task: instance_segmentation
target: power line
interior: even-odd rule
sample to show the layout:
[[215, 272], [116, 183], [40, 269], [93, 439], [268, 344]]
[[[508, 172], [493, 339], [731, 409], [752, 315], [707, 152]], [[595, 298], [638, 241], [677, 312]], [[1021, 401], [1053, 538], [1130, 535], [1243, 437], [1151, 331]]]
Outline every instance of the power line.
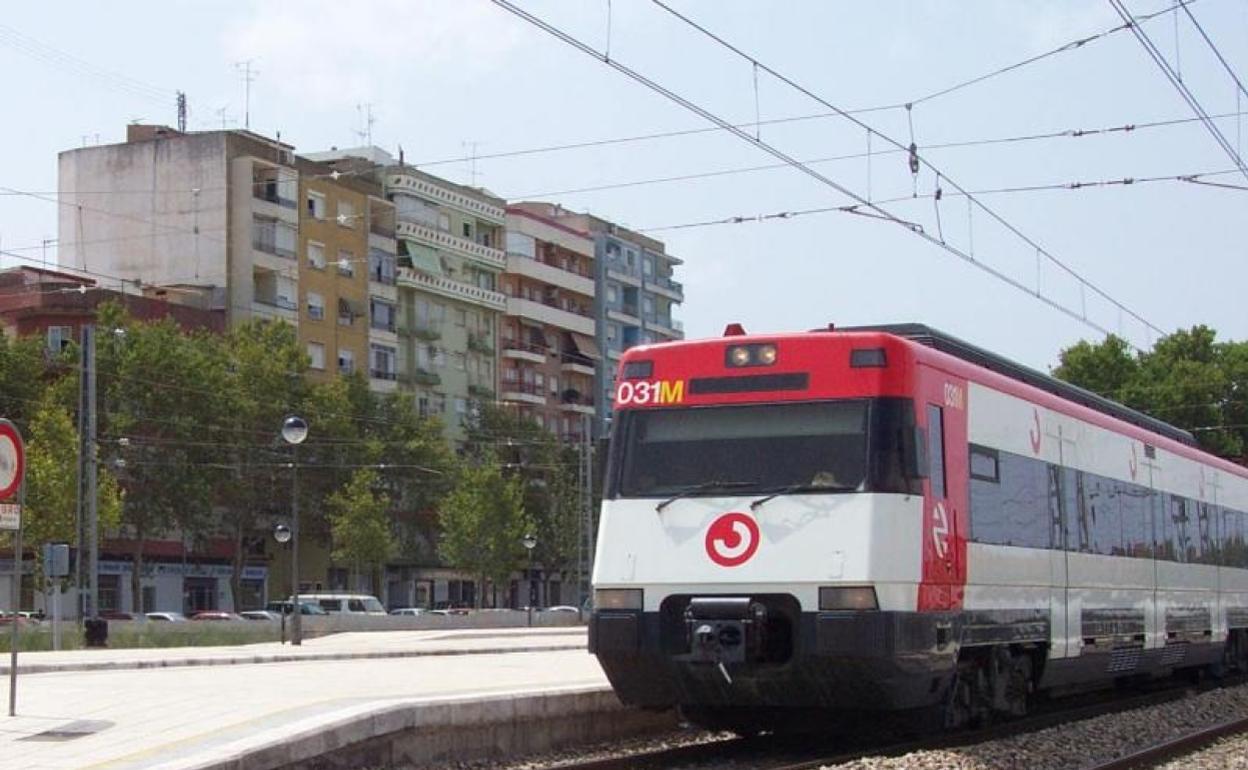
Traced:
[[[1162, 330], [1082, 276], [992, 209], [978, 200], [925, 158], [917, 155], [917, 148], [912, 141], [908, 147], [852, 116], [795, 81], [763, 63], [660, 0], [651, 0], [654, 4], [741, 58], [760, 68], [778, 80], [811, 99], [840, 114], [847, 119], [899, 149], [906, 149], [910, 155], [912, 173], [917, 174], [920, 163], [932, 171], [938, 180], [943, 180], [960, 192], [974, 205], [1003, 227], [1073, 278], [1123, 312], [1131, 316], [1156, 333], [1163, 334]], [[1077, 319], [1089, 323], [1085, 313], [1078, 313], [1042, 296], [1038, 286], [1034, 291], [1012, 278], [1009, 283]], [[907, 228], [946, 249], [956, 253], [942, 238], [932, 238], [912, 223], [906, 222]], [[891, 215], [858, 198], [864, 204], [893, 221], [900, 221]], [[983, 265], [970, 254], [965, 254], [966, 261], [978, 266]], [[1001, 277], [1000, 271], [994, 271]]]
[[[1184, 182], [1223, 187], [1228, 186], [1200, 180], [1204, 177], [1239, 173], [1237, 169], [1192, 174], [1142, 177], [1125, 177], [1101, 180], [1087, 180], [993, 188], [970, 191], [969, 195], [1013, 194], [1046, 191], [1077, 191], [1098, 188], [1139, 185], [1162, 182]], [[783, 211], [766, 214], [741, 215], [663, 226], [637, 228], [641, 232], [655, 232], [697, 228], [717, 225], [753, 223], [776, 220], [787, 220], [807, 215], [831, 213], [860, 213], [858, 204]], [[874, 200], [874, 204], [883, 205], [937, 199], [937, 193], [931, 193]], [[942, 193], [940, 197], [960, 197], [968, 193]]]
[[89, 62], [30, 37], [7, 25], [0, 24], [0, 45], [5, 45], [25, 55], [55, 67], [62, 68], [76, 75], [84, 75], [94, 78], [109, 87], [138, 97], [170, 106], [174, 105], [176, 93], [99, 67]]
[[1109, 0], [1111, 5], [1129, 26], [1134, 36], [1187, 104], [1200, 119], [1208, 131], [1240, 170], [1248, 179], [1248, 169], [1236, 151], [1209, 116], [1195, 96], [1181, 79], [1149, 37], [1141, 28], [1121, 0]]
[[[1069, 41], [1050, 50], [909, 100], [846, 110], [845, 114], [865, 114], [903, 109], [933, 100], [1005, 74], [1065, 52], [1073, 51], [1127, 29], [1129, 25], [1123, 24], [1099, 32]], [[726, 129], [714, 126], [575, 142], [468, 156], [439, 159], [412, 164], [417, 168], [462, 163], [474, 160], [498, 159], [556, 152], [720, 132]], [[737, 123], [733, 127], [744, 130], [760, 127], [841, 117], [842, 112], [834, 111]], [[1181, 3], [1175, 4], [1138, 19], [1143, 22], [1175, 11]]]
[[[1195, 117], [1125, 124], [1089, 129], [1070, 129], [1013, 136], [952, 141], [919, 146], [918, 149], [925, 151], [1017, 143], [1064, 138], [1082, 138], [1115, 134], [1129, 134], [1137, 131], [1182, 125], [1200, 121]], [[657, 184], [690, 181], [747, 173], [788, 168], [788, 163], [773, 163], [657, 177], [520, 195], [518, 199], [552, 197], [629, 188]], [[908, 153], [908, 149], [891, 148], [866, 152], [859, 152], [805, 159], [801, 162], [809, 165]], [[1234, 117], [1248, 113], [1225, 113], [1212, 117], [1216, 119]], [[33, 250], [39, 246], [24, 247]]]
[[1179, 2], [1179, 5], [1188, 17], [1228, 74], [1235, 83], [1239, 92], [1248, 97], [1248, 92], [1238, 76], [1196, 18], [1184, 2]]

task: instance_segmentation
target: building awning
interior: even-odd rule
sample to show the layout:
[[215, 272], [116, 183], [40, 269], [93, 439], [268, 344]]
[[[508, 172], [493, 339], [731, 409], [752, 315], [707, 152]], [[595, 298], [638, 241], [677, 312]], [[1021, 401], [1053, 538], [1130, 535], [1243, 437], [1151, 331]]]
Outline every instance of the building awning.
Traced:
[[436, 276], [443, 276], [444, 272], [435, 250], [429, 247], [404, 238], [403, 243], [406, 249], [407, 255], [411, 262], [412, 268], [423, 273]]
[[576, 351], [587, 358], [591, 358], [596, 360], [601, 359], [601, 353], [595, 342], [590, 338], [585, 335], [569, 332], [567, 336], [571, 339], [572, 345]]

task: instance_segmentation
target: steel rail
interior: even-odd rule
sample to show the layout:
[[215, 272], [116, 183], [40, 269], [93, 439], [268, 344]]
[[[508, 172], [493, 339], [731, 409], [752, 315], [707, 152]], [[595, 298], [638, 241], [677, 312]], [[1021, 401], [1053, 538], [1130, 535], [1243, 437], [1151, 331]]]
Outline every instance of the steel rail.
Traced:
[[1242, 733], [1248, 732], [1248, 717], [1243, 717], [1190, 733], [1159, 743], [1147, 748], [1092, 766], [1091, 770], [1126, 770], [1130, 768], [1142, 768], [1154, 766], [1164, 761], [1191, 754], [1212, 744], [1221, 738]]

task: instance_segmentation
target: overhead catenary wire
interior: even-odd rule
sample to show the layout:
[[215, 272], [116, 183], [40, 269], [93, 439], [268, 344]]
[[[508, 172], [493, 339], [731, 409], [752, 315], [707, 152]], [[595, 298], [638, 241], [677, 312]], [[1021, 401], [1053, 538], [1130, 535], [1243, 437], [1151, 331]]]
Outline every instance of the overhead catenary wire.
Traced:
[[[921, 164], [940, 176], [955, 189], [963, 193], [968, 201], [1072, 278], [1082, 286], [1090, 289], [1119, 310], [1140, 322], [1145, 328], [1161, 335], [1164, 331], [1081, 275], [991, 208], [978, 200], [925, 157], [916, 156], [911, 148], [871, 127], [789, 77], [772, 68], [692, 19], [677, 11], [662, 0], [651, 0], [652, 3], [747, 62], [756, 63], [765, 72], [803, 95], [832, 110], [862, 128], [870, 128], [882, 139], [897, 148], [912, 154]], [[998, 271], [993, 271], [1001, 278], [1008, 278], [1007, 282], [1077, 320], [1090, 323], [1085, 314], [1077, 313], [1070, 309]], [[953, 247], [919, 230], [911, 223], [904, 223], [908, 228], [945, 249], [957, 253]], [[966, 255], [967, 261], [984, 269], [988, 269], [970, 255]], [[1098, 330], [1105, 332], [1104, 328], [1097, 324]], [[1138, 33], [1138, 29], [1132, 25], [1132, 30]], [[877, 214], [888, 214], [877, 210]]]
[[[849, 114], [859, 115], [904, 109], [907, 104], [914, 106], [934, 100], [1006, 74], [1065, 52], [1077, 50], [1127, 29], [1127, 24], [1122, 24], [1066, 42], [1052, 49], [943, 88], [902, 101], [845, 110]], [[449, 157], [410, 164], [417, 168], [464, 163], [471, 160], [490, 160], [589, 148], [720, 132], [726, 129], [718, 126], [712, 126], [575, 142], [468, 156]], [[766, 119], [758, 119], [734, 124], [736, 128], [746, 130], [769, 126], [841, 117], [840, 113], [835, 111]], [[1144, 22], [1176, 11], [1181, 3], [1176, 3], [1155, 12], [1138, 17], [1138, 21]]]
[[85, 75], [95, 79], [106, 86], [140, 98], [174, 107], [176, 91], [156, 86], [104, 69], [73, 55], [46, 44], [7, 25], [0, 23], [0, 44], [11, 48], [24, 55], [81, 76]]
[[[905, 228], [924, 240], [942, 249], [1063, 314], [1105, 335], [1111, 334], [1109, 330], [1086, 315], [1032, 289], [1013, 277], [976, 259], [966, 252], [947, 242], [943, 242], [914, 223], [903, 220], [767, 143], [755, 138], [727, 121], [615, 60], [607, 60], [601, 53], [582, 41], [506, 0], [491, 0], [498, 6], [586, 54], [604, 63], [681, 106], [792, 166], [796, 169], [857, 202], [881, 218]], [[1080, 277], [1081, 284], [1097, 291], [1108, 298], [1104, 293]], [[1141, 319], [1148, 327], [1161, 331], [1154, 325]], [[772, 75], [771, 70], [760, 63], [760, 68]], [[1109, 298], [1115, 305], [1122, 306], [1118, 302]], [[824, 104], [835, 111], [835, 106]], [[941, 174], [947, 181], [949, 176]]]
[[1110, 4], [1126, 23], [1137, 40], [1174, 88], [1198, 117], [1215, 140], [1245, 177], [1248, 178], [1248, 168], [1238, 154], [1210, 117], [1199, 101], [1174, 70], [1161, 52], [1143, 30], [1121, 0], [1109, 0]]

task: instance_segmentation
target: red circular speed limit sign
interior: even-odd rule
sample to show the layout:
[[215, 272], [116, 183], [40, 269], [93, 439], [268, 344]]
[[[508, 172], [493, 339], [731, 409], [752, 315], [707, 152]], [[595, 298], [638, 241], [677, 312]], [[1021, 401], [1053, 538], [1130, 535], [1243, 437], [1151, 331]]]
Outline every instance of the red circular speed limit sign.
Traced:
[[0, 419], [0, 500], [4, 500], [14, 495], [22, 482], [24, 470], [24, 451], [21, 437], [15, 425], [8, 420]]

